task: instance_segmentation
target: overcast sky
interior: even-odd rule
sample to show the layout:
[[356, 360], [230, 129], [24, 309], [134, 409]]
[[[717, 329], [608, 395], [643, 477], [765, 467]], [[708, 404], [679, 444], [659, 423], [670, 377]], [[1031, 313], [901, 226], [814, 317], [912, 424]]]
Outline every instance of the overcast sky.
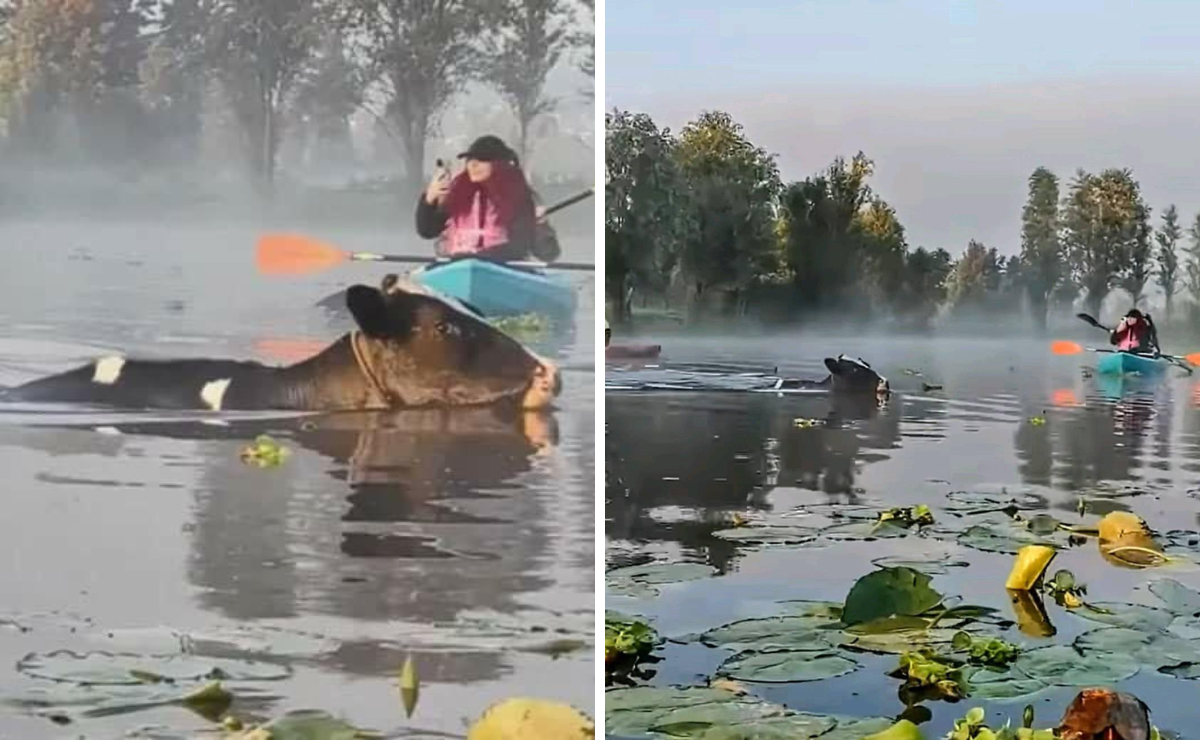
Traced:
[[1043, 164], [1068, 182], [1077, 168], [1131, 167], [1156, 218], [1173, 201], [1189, 224], [1200, 206], [1200, 2], [1156, 0], [1122, 3], [1082, 0], [982, 2], [815, 0], [788, 3], [763, 0], [607, 0], [605, 6], [605, 106], [645, 112], [675, 132], [702, 110], [723, 109], [744, 125], [750, 140], [776, 154], [785, 180], [800, 179], [826, 166], [836, 156], [863, 151], [876, 162], [875, 189], [897, 209], [912, 246], [943, 247], [957, 255], [973, 237], [1010, 254], [1019, 250], [1020, 213], [1030, 172]]

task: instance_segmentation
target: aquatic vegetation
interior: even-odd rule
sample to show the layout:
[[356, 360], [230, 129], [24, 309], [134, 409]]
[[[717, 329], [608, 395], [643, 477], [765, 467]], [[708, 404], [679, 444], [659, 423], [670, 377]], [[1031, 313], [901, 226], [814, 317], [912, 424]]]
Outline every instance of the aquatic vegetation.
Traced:
[[382, 738], [382, 734], [357, 728], [322, 711], [312, 710], [295, 710], [265, 724], [242, 729], [239, 722], [230, 723], [233, 732], [227, 736], [227, 740], [364, 740]]
[[879, 522], [897, 524], [906, 528], [914, 526], [922, 527], [934, 524], [934, 517], [928, 505], [921, 504], [913, 507], [904, 507], [888, 509], [879, 515]]
[[943, 596], [929, 586], [932, 578], [909, 567], [880, 569], [859, 579], [847, 595], [841, 621], [848, 627], [892, 616], [919, 616], [939, 605]]
[[613, 683], [631, 683], [633, 679], [647, 678], [651, 677], [640, 669], [640, 664], [651, 661], [651, 652], [663, 642], [658, 633], [646, 622], [610, 611], [606, 613], [605, 628], [605, 661], [606, 685]]
[[606, 589], [610, 594], [644, 598], [658, 596], [658, 591], [654, 586], [682, 582], [709, 577], [716, 574], [716, 569], [708, 565], [684, 562], [654, 563], [621, 567], [607, 571], [605, 575]]
[[544, 337], [552, 328], [552, 320], [541, 314], [532, 313], [513, 316], [492, 317], [488, 319], [489, 323], [505, 333], [517, 339], [529, 342], [536, 341]]
[[751, 740], [755, 738], [802, 740], [819, 737], [823, 740], [857, 740], [891, 726], [891, 721], [883, 718], [849, 718], [800, 712], [742, 693], [717, 688], [713, 686], [684, 688], [646, 687], [611, 689], [605, 692], [606, 732], [615, 735], [654, 738], [720, 738], [724, 740]]
[[1060, 568], [1053, 577], [1044, 583], [1045, 590], [1058, 605], [1068, 609], [1076, 609], [1084, 604], [1082, 598], [1087, 592], [1087, 585], [1077, 582], [1072, 572]]
[[1046, 420], [1044, 416], [1034, 416], [1029, 418], [1029, 424], [1036, 427], [1046, 425]]
[[290, 450], [267, 435], [260, 435], [255, 439], [253, 444], [246, 447], [240, 453], [241, 461], [262, 468], [281, 466], [291, 454]]
[[793, 427], [798, 428], [812, 428], [822, 426], [823, 423], [819, 419], [807, 418], [797, 418], [793, 420]]
[[959, 631], [954, 635], [951, 645], [955, 651], [968, 653], [971, 663], [996, 667], [1004, 667], [1015, 660], [1021, 652], [1020, 647], [997, 638], [985, 637], [976, 637], [965, 631]]
[[899, 665], [887, 675], [904, 679], [903, 691], [918, 701], [925, 699], [942, 699], [953, 701], [963, 698], [969, 693], [969, 686], [962, 670], [962, 664], [945, 655], [940, 655], [928, 650], [902, 652], [899, 658]]

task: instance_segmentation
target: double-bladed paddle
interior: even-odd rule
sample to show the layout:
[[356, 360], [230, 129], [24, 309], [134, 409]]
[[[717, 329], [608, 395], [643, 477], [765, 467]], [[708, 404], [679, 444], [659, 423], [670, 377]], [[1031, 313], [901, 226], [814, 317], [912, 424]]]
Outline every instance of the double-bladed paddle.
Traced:
[[[419, 255], [391, 255], [362, 252], [351, 252], [322, 241], [301, 234], [275, 233], [262, 236], [257, 243], [256, 265], [261, 273], [269, 275], [290, 275], [309, 274], [326, 270], [349, 261], [376, 261], [425, 264], [445, 262], [443, 258]], [[560, 270], [591, 271], [595, 269], [594, 264], [571, 262], [514, 261], [503, 263], [511, 266]], [[548, 215], [594, 195], [594, 188], [589, 188], [546, 209], [544, 215]]]
[[[1060, 355], [1072, 355], [1081, 353], [1085, 351], [1102, 352], [1117, 352], [1113, 349], [1086, 349], [1077, 343], [1063, 340], [1052, 342], [1052, 353]], [[1193, 372], [1192, 365], [1200, 365], [1200, 351], [1183, 356], [1160, 354], [1158, 356], [1186, 370], [1189, 374]], [[1110, 333], [1110, 328], [1104, 325], [1087, 313], [1077, 313], [1077, 317], [1092, 326]]]

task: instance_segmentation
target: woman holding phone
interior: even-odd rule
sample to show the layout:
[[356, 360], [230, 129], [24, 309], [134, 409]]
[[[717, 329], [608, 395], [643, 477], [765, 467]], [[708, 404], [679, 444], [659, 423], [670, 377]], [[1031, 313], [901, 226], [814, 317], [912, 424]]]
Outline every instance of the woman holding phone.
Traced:
[[417, 233], [425, 239], [438, 239], [438, 255], [451, 258], [474, 257], [504, 262], [525, 260], [533, 257], [549, 263], [562, 254], [555, 233], [544, 218], [543, 210], [535, 205], [534, 195], [520, 167], [517, 155], [498, 136], [486, 135], [475, 140], [458, 158], [465, 160], [465, 168], [453, 178], [441, 163], [418, 203], [416, 213]]

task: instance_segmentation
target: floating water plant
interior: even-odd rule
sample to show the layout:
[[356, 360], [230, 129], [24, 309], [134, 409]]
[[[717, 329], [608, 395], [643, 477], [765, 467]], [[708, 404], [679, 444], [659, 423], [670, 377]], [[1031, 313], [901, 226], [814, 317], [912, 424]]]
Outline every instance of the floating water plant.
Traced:
[[260, 434], [255, 440], [253, 444], [248, 446], [241, 451], [241, 458], [243, 462], [262, 468], [281, 466], [291, 454], [289, 450], [269, 436]]

